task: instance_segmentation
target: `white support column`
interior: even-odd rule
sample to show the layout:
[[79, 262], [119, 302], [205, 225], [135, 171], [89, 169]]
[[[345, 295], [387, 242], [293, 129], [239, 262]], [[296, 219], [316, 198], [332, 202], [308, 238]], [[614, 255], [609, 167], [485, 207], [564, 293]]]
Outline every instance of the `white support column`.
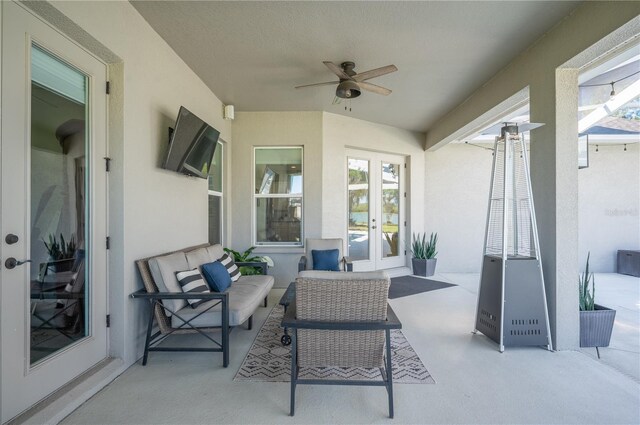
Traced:
[[577, 116], [578, 100], [578, 69], [559, 69], [537, 76], [530, 86], [531, 122], [542, 122], [546, 125], [531, 132], [531, 176], [541, 247], [541, 257], [546, 287], [553, 346], [559, 350], [576, 348], [579, 344], [579, 323], [577, 277], [578, 273], [578, 177], [577, 154], [578, 120]]

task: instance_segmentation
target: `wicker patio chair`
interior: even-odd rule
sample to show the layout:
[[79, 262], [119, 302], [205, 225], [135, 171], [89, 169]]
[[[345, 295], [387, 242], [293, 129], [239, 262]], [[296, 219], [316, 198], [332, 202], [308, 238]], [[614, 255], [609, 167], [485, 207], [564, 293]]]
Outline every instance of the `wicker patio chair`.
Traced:
[[[393, 399], [390, 336], [391, 329], [401, 329], [401, 324], [387, 302], [390, 280], [385, 272], [360, 273], [304, 271], [300, 273], [296, 281], [296, 301], [290, 305], [281, 323], [292, 331], [291, 360], [291, 384], [290, 415], [294, 416], [296, 384], [320, 384], [385, 386], [388, 394], [389, 417], [393, 418]], [[380, 368], [382, 381], [307, 379], [299, 379], [300, 367], [347, 367]]]

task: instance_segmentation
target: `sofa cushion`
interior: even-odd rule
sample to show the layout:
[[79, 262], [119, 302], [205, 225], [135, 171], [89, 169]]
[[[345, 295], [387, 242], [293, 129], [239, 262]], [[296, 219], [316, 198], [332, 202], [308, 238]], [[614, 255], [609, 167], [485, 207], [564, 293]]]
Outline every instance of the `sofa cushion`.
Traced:
[[232, 281], [226, 267], [219, 261], [215, 261], [202, 265], [202, 272], [211, 289], [217, 292], [223, 292], [231, 285]]
[[[249, 276], [243, 276], [236, 282], [231, 285], [226, 292], [229, 294], [229, 326], [237, 326], [245, 322], [261, 304], [262, 300], [266, 297], [273, 286], [274, 282], [273, 276], [265, 275], [253, 275]], [[195, 319], [190, 323], [198, 327], [208, 327], [221, 326], [221, 305], [219, 304]], [[204, 303], [194, 309], [187, 307], [177, 313], [185, 320], [189, 320], [219, 301], [213, 300]], [[181, 326], [183, 322], [175, 316], [171, 318], [173, 327]]]
[[340, 271], [339, 264], [339, 249], [329, 249], [327, 250], [312, 250], [313, 264], [313, 270]]
[[217, 260], [216, 258], [211, 258], [210, 251], [209, 253], [208, 247], [202, 247], [185, 253], [186, 258], [190, 269], [198, 268], [200, 271], [201, 265]]
[[[207, 284], [197, 268], [180, 272], [176, 272], [176, 277], [184, 293], [209, 293], [211, 292]], [[187, 302], [193, 309], [207, 300], [200, 299], [188, 299]]]
[[[187, 270], [189, 268], [184, 251], [153, 258], [149, 260], [150, 271], [160, 292], [182, 293], [182, 290], [175, 275], [175, 272]], [[175, 299], [173, 300], [164, 300], [163, 303], [174, 311], [178, 311], [188, 305], [186, 300]], [[168, 316], [171, 313], [167, 312]]]
[[219, 259], [224, 255], [225, 255], [225, 252], [220, 244], [214, 244], [216, 245], [211, 245], [206, 248], [209, 253], [211, 259], [207, 262], [215, 261]]
[[232, 281], [235, 282], [242, 276], [239, 269], [230, 255], [224, 254], [219, 260], [221, 264], [225, 266], [230, 276]]

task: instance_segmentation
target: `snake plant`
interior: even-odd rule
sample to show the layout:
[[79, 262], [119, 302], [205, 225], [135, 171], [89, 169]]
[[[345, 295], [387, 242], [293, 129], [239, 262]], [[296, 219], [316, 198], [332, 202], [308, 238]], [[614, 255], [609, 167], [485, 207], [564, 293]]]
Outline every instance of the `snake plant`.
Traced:
[[422, 233], [422, 238], [419, 232], [416, 236], [415, 232], [412, 236], [411, 252], [414, 258], [419, 259], [433, 259], [436, 257], [437, 253], [436, 249], [437, 239], [438, 238], [437, 233], [431, 233], [430, 238], [427, 242], [426, 237], [426, 233]]
[[[584, 272], [579, 276], [579, 305], [580, 311], [590, 311], [595, 309], [595, 281], [593, 272], [589, 272], [589, 264], [590, 252], [588, 255], [586, 264]], [[589, 283], [591, 283], [591, 291], [589, 288]]]

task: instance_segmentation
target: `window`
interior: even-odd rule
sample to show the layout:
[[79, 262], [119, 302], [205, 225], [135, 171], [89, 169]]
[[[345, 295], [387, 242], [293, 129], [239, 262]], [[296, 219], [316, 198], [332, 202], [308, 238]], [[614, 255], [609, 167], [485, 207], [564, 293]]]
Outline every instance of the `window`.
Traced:
[[256, 147], [254, 151], [255, 164], [254, 173], [254, 208], [255, 226], [254, 241], [255, 245], [271, 246], [301, 246], [303, 238], [302, 231], [303, 193], [303, 147], [272, 147], [266, 148]]
[[216, 146], [209, 174], [208, 182], [209, 186], [208, 193], [209, 228], [208, 235], [209, 244], [223, 244], [223, 236], [222, 232], [223, 226], [223, 162], [224, 148], [223, 144], [219, 141]]

